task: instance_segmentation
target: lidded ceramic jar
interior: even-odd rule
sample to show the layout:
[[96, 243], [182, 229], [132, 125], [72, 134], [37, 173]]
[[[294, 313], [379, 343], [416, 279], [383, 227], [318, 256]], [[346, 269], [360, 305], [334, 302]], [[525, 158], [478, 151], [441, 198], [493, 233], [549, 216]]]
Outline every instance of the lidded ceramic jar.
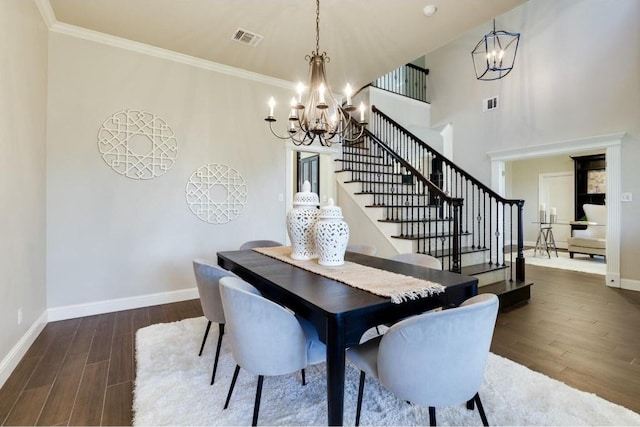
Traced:
[[344, 257], [349, 237], [349, 229], [348, 225], [343, 219], [342, 211], [340, 207], [334, 205], [333, 199], [329, 199], [328, 204], [320, 209], [319, 219], [315, 227], [316, 247], [319, 256], [318, 263], [327, 266], [338, 266], [344, 264]]
[[319, 204], [319, 199], [317, 194], [310, 191], [311, 187], [309, 182], [305, 181], [302, 187], [302, 191], [295, 194], [293, 203], [293, 207], [287, 214], [286, 221], [287, 231], [292, 244], [291, 258], [298, 260], [309, 260], [317, 257], [315, 239], [315, 225], [317, 221], [319, 212], [317, 207]]

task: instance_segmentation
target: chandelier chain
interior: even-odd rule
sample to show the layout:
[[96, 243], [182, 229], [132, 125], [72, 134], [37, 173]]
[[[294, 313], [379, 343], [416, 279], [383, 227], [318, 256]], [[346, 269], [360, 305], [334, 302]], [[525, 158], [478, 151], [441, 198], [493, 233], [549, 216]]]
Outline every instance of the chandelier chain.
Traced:
[[320, 27], [319, 10], [320, 4], [319, 0], [316, 0], [316, 51], [316, 55], [319, 55], [319, 37]]

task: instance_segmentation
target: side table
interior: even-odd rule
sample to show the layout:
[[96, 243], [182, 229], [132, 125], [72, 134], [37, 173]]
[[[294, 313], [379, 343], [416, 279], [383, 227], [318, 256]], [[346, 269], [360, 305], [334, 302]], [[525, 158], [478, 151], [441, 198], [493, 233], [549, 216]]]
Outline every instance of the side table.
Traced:
[[534, 256], [536, 256], [537, 252], [540, 251], [540, 253], [546, 252], [548, 257], [550, 258], [550, 250], [554, 250], [557, 258], [558, 254], [554, 236], [553, 233], [553, 223], [539, 222], [540, 227], [539, 232], [534, 250]]

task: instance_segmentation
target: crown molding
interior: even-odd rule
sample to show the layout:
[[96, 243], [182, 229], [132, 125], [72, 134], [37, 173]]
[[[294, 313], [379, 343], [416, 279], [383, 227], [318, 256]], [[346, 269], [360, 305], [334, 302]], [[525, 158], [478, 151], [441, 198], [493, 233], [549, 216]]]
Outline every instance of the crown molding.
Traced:
[[292, 82], [237, 68], [161, 48], [96, 31], [64, 23], [57, 21], [49, 0], [33, 0], [35, 1], [46, 24], [52, 32], [135, 52], [211, 71], [261, 83], [291, 90], [295, 86]]
[[623, 137], [627, 134], [624, 132], [619, 133], [595, 136], [539, 145], [510, 149], [500, 150], [487, 152], [488, 157], [493, 161], [502, 161], [519, 160], [527, 158], [541, 157], [584, 150], [599, 149], [621, 144]]
[[36, 4], [46, 26], [51, 30], [51, 29], [57, 21], [55, 14], [52, 8], [49, 0], [33, 0]]

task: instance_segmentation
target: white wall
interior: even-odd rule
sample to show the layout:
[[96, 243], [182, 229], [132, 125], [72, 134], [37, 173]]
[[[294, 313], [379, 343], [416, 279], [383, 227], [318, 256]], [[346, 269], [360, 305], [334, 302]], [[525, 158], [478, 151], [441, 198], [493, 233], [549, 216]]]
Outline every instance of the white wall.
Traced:
[[[539, 218], [539, 175], [543, 174], [569, 172], [573, 175], [574, 165], [573, 161], [569, 155], [565, 155], [508, 162], [506, 167], [508, 178], [506, 185], [506, 198], [526, 200], [523, 211], [524, 244], [535, 244], [539, 230], [539, 225], [535, 223]], [[567, 222], [573, 219], [573, 182], [569, 188], [564, 189], [570, 201], [571, 209], [561, 213], [563, 221], [568, 224], [557, 224], [553, 226], [554, 237], [559, 247], [566, 247], [566, 240], [570, 234], [570, 227]]]
[[[506, 78], [492, 82], [476, 81], [470, 53], [477, 42], [492, 26], [488, 22], [442, 48], [426, 55], [426, 65], [430, 70], [428, 86], [431, 94], [431, 121], [434, 126], [451, 122], [455, 128], [454, 155], [457, 163], [485, 183], [490, 183], [491, 165], [486, 152], [533, 146], [626, 131], [622, 144], [622, 191], [640, 194], [640, 174], [637, 164], [640, 154], [640, 103], [637, 95], [640, 90], [640, 2], [633, 0], [534, 0], [496, 18], [496, 29], [521, 32], [520, 46], [514, 69]], [[640, 280], [640, 267], [635, 258], [640, 229], [637, 219], [640, 215], [640, 200], [637, 196], [633, 202], [621, 205], [622, 227], [620, 270], [623, 279]], [[483, 114], [481, 107], [482, 99], [496, 95], [500, 98], [499, 109]]]
[[[286, 99], [287, 91], [269, 85], [52, 32], [50, 39], [47, 178], [48, 182], [47, 201], [47, 276], [48, 304], [61, 318], [70, 306], [138, 297], [150, 294], [178, 292], [195, 287], [191, 262], [196, 256], [215, 260], [216, 251], [235, 250], [246, 240], [261, 239], [285, 241], [285, 203], [277, 198], [285, 191], [285, 145], [271, 137], [263, 118], [266, 113], [266, 101], [272, 94]], [[179, 150], [176, 163], [166, 174], [151, 180], [133, 180], [118, 174], [109, 168], [98, 151], [97, 136], [100, 126], [110, 115], [128, 108], [152, 112], [165, 120], [177, 137]], [[191, 213], [185, 202], [185, 184], [194, 170], [208, 162], [233, 166], [244, 178], [248, 192], [248, 201], [240, 216], [227, 224], [215, 225], [204, 222]]]
[[[43, 23], [35, 3], [30, 1], [6, 0], [0, 2], [0, 120], [0, 352], [0, 386], [28, 347], [30, 338], [34, 338], [46, 319], [45, 263], [45, 184], [47, 69], [47, 30]], [[18, 309], [22, 307], [22, 323], [18, 325]]]
[[365, 97], [368, 92], [369, 100], [364, 102], [370, 106], [374, 105], [403, 127], [437, 151], [443, 153], [443, 139], [439, 131], [433, 130], [430, 126], [430, 104], [394, 94], [384, 90], [378, 89], [370, 86], [367, 90], [362, 92]]

